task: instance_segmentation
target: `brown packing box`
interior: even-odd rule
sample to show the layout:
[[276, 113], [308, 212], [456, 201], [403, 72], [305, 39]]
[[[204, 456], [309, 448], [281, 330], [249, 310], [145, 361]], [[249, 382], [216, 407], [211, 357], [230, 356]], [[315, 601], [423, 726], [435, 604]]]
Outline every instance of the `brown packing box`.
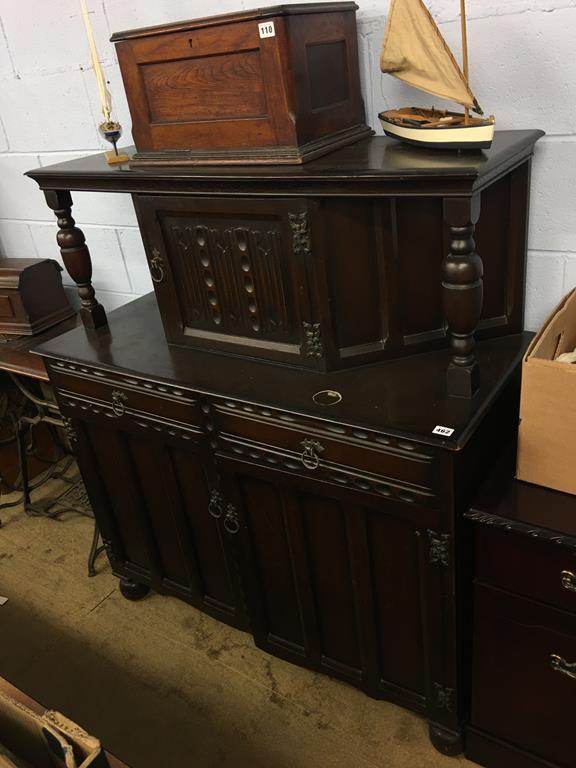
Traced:
[[576, 495], [576, 364], [559, 363], [554, 360], [558, 355], [576, 349], [576, 288], [564, 298], [554, 311], [530, 345], [523, 363], [517, 472], [517, 479], [544, 486]]

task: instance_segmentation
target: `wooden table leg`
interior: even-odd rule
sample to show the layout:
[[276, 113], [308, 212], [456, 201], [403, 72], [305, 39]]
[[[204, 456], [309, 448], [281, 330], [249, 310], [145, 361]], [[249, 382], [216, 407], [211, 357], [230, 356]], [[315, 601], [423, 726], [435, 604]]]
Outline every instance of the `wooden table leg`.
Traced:
[[97, 301], [92, 283], [92, 264], [88, 248], [85, 243], [85, 238], [81, 229], [75, 226], [75, 221], [71, 214], [72, 200], [70, 192], [65, 190], [45, 190], [44, 194], [48, 205], [54, 212], [57, 217], [59, 229], [57, 236], [57, 240], [66, 270], [76, 284], [81, 302], [80, 314], [85, 327], [94, 329], [107, 325], [106, 313], [103, 306]]
[[471, 398], [479, 388], [479, 369], [474, 350], [475, 344], [474, 334], [481, 315], [483, 299], [483, 265], [480, 257], [475, 251], [474, 230], [480, 214], [480, 196], [476, 195], [470, 198], [445, 198], [444, 203], [444, 218], [450, 230], [450, 250], [443, 264], [442, 279], [444, 310], [449, 332], [452, 357], [447, 372], [447, 388], [448, 395]]

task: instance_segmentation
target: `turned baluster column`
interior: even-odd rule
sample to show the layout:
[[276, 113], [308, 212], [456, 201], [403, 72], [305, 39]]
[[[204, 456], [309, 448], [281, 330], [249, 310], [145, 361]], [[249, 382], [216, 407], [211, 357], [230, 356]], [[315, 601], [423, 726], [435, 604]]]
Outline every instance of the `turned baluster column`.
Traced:
[[92, 283], [92, 264], [90, 254], [82, 230], [75, 226], [75, 221], [71, 214], [72, 200], [70, 192], [65, 190], [46, 190], [44, 194], [48, 205], [54, 212], [57, 217], [59, 229], [57, 236], [57, 241], [66, 270], [76, 284], [81, 302], [80, 314], [85, 327], [94, 329], [107, 325], [107, 320], [104, 307], [97, 301]]
[[483, 299], [483, 266], [481, 258], [475, 251], [474, 230], [480, 214], [480, 196], [476, 195], [470, 198], [445, 198], [444, 203], [444, 219], [450, 230], [450, 250], [442, 266], [444, 312], [448, 327], [452, 354], [447, 373], [447, 388], [449, 396], [472, 397], [479, 387], [479, 369], [475, 354], [475, 341], [474, 334], [481, 315]]

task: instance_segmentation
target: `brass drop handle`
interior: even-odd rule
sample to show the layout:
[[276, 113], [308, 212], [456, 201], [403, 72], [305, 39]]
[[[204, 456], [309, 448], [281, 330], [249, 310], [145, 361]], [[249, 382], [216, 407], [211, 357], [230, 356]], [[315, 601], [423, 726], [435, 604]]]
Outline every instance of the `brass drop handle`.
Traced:
[[228, 503], [226, 507], [226, 512], [223, 523], [225, 530], [229, 533], [233, 535], [237, 534], [240, 529], [240, 520], [236, 508], [232, 504]]
[[550, 655], [550, 664], [553, 670], [565, 675], [576, 680], [576, 663], [569, 663], [561, 656], [554, 653]]
[[221, 493], [217, 490], [212, 490], [210, 494], [208, 507], [208, 511], [211, 516], [215, 519], [220, 519], [223, 513], [224, 499]]
[[324, 447], [317, 440], [305, 439], [301, 443], [304, 449], [301, 455], [301, 459], [302, 463], [307, 469], [314, 470], [319, 466], [320, 460], [319, 454], [324, 451]]
[[152, 251], [152, 257], [149, 262], [150, 265], [151, 275], [153, 282], [159, 283], [163, 281], [165, 276], [164, 263], [160, 252], [156, 247]]
[[112, 390], [112, 409], [114, 414], [118, 417], [124, 416], [125, 411], [125, 404], [128, 398], [126, 394], [119, 390]]
[[576, 575], [572, 572], [564, 569], [561, 573], [561, 583], [564, 588], [570, 591], [576, 592]]

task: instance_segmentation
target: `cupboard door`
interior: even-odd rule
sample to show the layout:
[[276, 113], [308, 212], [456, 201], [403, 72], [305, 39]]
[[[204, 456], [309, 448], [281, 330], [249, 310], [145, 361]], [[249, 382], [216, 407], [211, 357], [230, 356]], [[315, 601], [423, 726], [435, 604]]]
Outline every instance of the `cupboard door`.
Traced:
[[229, 555], [229, 541], [218, 518], [220, 497], [211, 481], [199, 445], [180, 447], [176, 441], [155, 441], [100, 421], [74, 419], [78, 441], [78, 461], [98, 521], [109, 552], [114, 572], [151, 585], [157, 591], [169, 593], [184, 599], [226, 623], [244, 627], [245, 621], [235, 569]]
[[238, 553], [256, 644], [274, 655], [342, 678], [376, 697], [391, 698], [419, 710], [426, 707], [426, 669], [424, 650], [424, 609], [420, 578], [423, 566], [423, 530], [433, 513], [400, 503], [374, 500], [359, 493], [342, 491], [318, 481], [298, 480], [283, 473], [226, 463], [226, 491], [238, 516]]
[[323, 354], [315, 341], [315, 319], [311, 313], [310, 293], [314, 274], [307, 202], [303, 200], [212, 199], [207, 198], [135, 196], [134, 200], [149, 260], [150, 269], [168, 340], [174, 344], [213, 349], [297, 364], [318, 369]]

